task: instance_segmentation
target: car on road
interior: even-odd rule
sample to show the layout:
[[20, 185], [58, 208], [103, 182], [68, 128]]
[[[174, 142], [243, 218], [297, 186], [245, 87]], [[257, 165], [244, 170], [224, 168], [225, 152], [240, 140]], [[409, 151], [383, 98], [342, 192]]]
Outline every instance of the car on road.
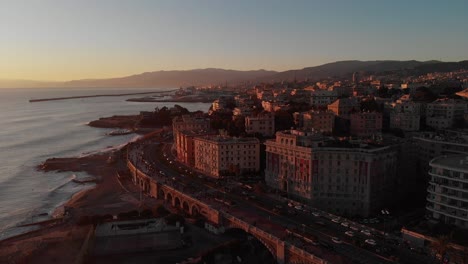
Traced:
[[346, 235], [350, 237], [354, 237], [354, 232], [352, 231], [346, 231], [345, 234]]
[[345, 227], [349, 227], [349, 223], [347, 222], [342, 222], [341, 225]]
[[312, 215], [316, 217], [320, 217], [322, 215], [318, 212], [312, 212]]
[[296, 205], [294, 208], [297, 210], [302, 210], [302, 206], [300, 205]]
[[365, 234], [363, 235], [371, 236], [372, 234], [370, 230], [361, 230], [361, 233]]
[[332, 237], [332, 241], [337, 244], [342, 244], [343, 243], [342, 240], [337, 237]]
[[366, 243], [370, 245], [375, 246], [377, 245], [376, 241], [372, 239], [366, 239], [365, 242]]
[[341, 219], [339, 218], [334, 218], [333, 217], [332, 222], [340, 224], [338, 223], [341, 223]]

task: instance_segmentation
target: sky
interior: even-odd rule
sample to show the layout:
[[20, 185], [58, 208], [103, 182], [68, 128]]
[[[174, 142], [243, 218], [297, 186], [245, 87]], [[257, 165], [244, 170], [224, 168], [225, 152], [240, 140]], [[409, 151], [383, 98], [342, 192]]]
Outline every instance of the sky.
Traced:
[[117, 77], [151, 71], [166, 70], [185, 70], [199, 68], [219, 68], [243, 70], [265, 69], [278, 71], [308, 67], [341, 60], [429, 60], [458, 61], [468, 59], [468, 0], [441, 1], [437, 0], [310, 0], [306, 1], [204, 0], [126, 0], [0, 0], [0, 79], [17, 79], [59, 81], [76, 79]]

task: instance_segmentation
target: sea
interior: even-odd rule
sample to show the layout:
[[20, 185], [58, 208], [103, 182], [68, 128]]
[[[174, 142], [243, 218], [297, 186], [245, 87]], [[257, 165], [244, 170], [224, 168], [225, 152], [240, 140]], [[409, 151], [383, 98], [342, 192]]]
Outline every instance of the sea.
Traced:
[[[105, 135], [115, 129], [105, 129], [89, 127], [88, 122], [104, 116], [137, 114], [141, 111], [151, 111], [158, 107], [172, 107], [175, 103], [135, 102], [127, 102], [126, 99], [147, 96], [141, 95], [114, 97], [98, 97], [29, 103], [29, 99], [49, 98], [88, 95], [136, 93], [141, 92], [171, 90], [175, 88], [159, 89], [122, 89], [104, 88], [100, 89], [68, 88], [39, 88], [25, 89], [0, 89], [0, 240], [38, 228], [34, 226], [18, 227], [25, 224], [36, 222], [50, 218], [54, 210], [68, 200], [74, 194], [86, 188], [92, 188], [93, 184], [83, 185], [72, 182], [73, 177], [87, 177], [83, 173], [61, 172], [39, 172], [35, 168], [47, 159], [54, 157], [71, 157], [89, 155], [117, 148], [139, 137], [135, 134], [116, 136]], [[176, 103], [192, 111], [200, 110], [208, 111], [210, 104], [204, 103]]]

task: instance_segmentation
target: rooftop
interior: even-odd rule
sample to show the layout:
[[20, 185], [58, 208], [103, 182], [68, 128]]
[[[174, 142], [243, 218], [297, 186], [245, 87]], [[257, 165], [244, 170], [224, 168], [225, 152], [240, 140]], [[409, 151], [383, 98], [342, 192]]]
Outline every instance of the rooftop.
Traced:
[[204, 136], [198, 137], [196, 138], [202, 140], [228, 144], [243, 143], [251, 143], [249, 144], [256, 143], [260, 143], [260, 142], [257, 138], [251, 137], [237, 138], [239, 137], [232, 137], [216, 135], [208, 135]]
[[450, 143], [463, 144], [468, 144], [468, 131], [462, 130], [456, 131], [444, 130], [446, 131], [430, 132], [423, 132], [414, 134], [414, 138], [417, 138], [430, 140], [434, 141]]
[[430, 164], [433, 165], [441, 166], [446, 167], [453, 170], [459, 171], [463, 171], [468, 172], [468, 155], [464, 154], [465, 155], [446, 155], [438, 157], [435, 158], [431, 160]]

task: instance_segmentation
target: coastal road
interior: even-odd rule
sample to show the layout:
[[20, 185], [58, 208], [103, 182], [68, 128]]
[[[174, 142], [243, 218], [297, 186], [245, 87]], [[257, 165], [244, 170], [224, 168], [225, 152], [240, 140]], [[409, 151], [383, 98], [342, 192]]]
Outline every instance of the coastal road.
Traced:
[[[268, 195], [253, 194], [251, 190], [242, 186], [235, 182], [215, 181], [205, 177], [199, 178], [199, 174], [184, 166], [174, 161], [170, 151], [171, 144], [164, 144], [162, 152], [174, 163], [169, 165], [167, 160], [162, 161], [161, 148], [144, 143], [141, 147], [139, 159], [143, 170], [147, 169], [149, 174], [161, 177], [155, 168], [164, 172], [166, 180], [184, 189], [184, 192], [198, 196], [203, 196], [210, 203], [222, 210], [227, 210], [231, 213], [244, 213], [246, 217], [262, 222], [266, 219], [274, 225], [287, 229], [300, 236], [312, 238], [326, 246], [313, 247], [311, 252], [321, 257], [338, 253], [358, 263], [392, 263], [387, 254], [379, 255], [374, 251], [386, 248], [396, 251], [392, 254], [400, 257], [399, 249], [379, 238], [374, 236], [369, 237], [355, 230], [355, 237], [350, 238], [344, 232], [352, 230], [332, 221], [330, 216], [312, 208], [307, 211], [289, 208], [287, 204], [279, 199], [275, 199]], [[401, 263], [416, 263], [433, 263], [422, 259], [422, 255], [411, 253], [405, 255], [404, 259], [399, 258]], [[370, 245], [361, 248], [355, 244], [365, 244], [365, 239], [373, 238], [379, 246], [375, 247]], [[237, 204], [235, 209], [215, 200], [228, 200]], [[294, 236], [285, 238], [290, 242], [301, 244], [301, 240]], [[333, 242], [332, 237], [338, 237], [344, 243], [338, 244]], [[255, 199], [245, 200], [245, 197], [255, 196]], [[311, 213], [320, 213], [320, 216], [315, 216]], [[277, 206], [281, 205], [280, 211]]]

